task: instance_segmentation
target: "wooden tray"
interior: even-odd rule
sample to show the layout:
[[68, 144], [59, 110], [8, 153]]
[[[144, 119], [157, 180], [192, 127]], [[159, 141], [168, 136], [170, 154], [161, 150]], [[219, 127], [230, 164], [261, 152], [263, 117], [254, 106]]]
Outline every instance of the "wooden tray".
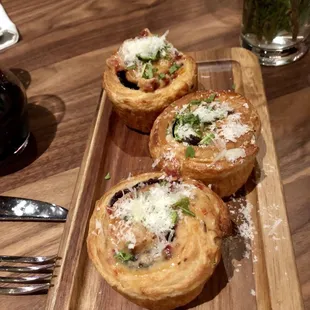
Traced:
[[[304, 309], [297, 274], [279, 173], [260, 68], [255, 56], [242, 48], [233, 48], [191, 53], [198, 63], [199, 89], [233, 89], [246, 96], [256, 108], [262, 121], [262, 136], [259, 142], [260, 149], [255, 170], [243, 190], [227, 201], [234, 221], [237, 225], [250, 226], [251, 230], [244, 230], [253, 233], [249, 239], [239, 236], [231, 237], [224, 242], [222, 261], [198, 298], [181, 309], [263, 309], [295, 309]], [[148, 150], [148, 137], [128, 129], [111, 109], [111, 104], [103, 91], [96, 117], [91, 128], [91, 133], [80, 172], [59, 251], [59, 255], [62, 259], [53, 282], [54, 286], [49, 291], [46, 309], [53, 310], [81, 309], [85, 310], [96, 309], [112, 310], [121, 309], [132, 310], [140, 308], [128, 301], [109, 287], [101, 277], [88, 258], [85, 241], [88, 229], [88, 222], [96, 200], [110, 187], [131, 173], [152, 171], [152, 162]], [[244, 219], [240, 214], [240, 208], [250, 210], [249, 216]], [[103, 178], [108, 171], [111, 175], [111, 180], [107, 181]]]

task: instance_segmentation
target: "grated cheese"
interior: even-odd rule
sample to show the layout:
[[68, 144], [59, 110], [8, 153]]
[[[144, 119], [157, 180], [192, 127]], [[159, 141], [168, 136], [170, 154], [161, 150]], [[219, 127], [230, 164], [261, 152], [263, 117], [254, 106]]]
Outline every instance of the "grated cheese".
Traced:
[[220, 159], [225, 158], [227, 161], [234, 162], [239, 158], [244, 158], [246, 155], [245, 150], [241, 148], [235, 148], [231, 149], [224, 149], [217, 154], [212, 163], [213, 163]]
[[190, 138], [190, 136], [197, 136], [196, 132], [194, 130], [191, 126], [191, 125], [187, 123], [181, 126], [178, 126], [177, 131], [176, 129], [176, 133], [183, 141], [183, 139]]
[[229, 141], [235, 142], [237, 141], [236, 139], [248, 132], [250, 130], [249, 126], [240, 122], [240, 115], [236, 114], [232, 114], [227, 117], [227, 123], [222, 125], [222, 127], [220, 131], [224, 138]]
[[[148, 189], [150, 190], [138, 192], [135, 188], [133, 191], [133, 197], [129, 197], [115, 204], [116, 208], [115, 212], [109, 217], [120, 219], [113, 225], [112, 230], [116, 232], [119, 240], [124, 240], [130, 243], [129, 244], [128, 249], [133, 249], [136, 242], [135, 236], [131, 228], [133, 223], [140, 223], [149, 231], [157, 236], [159, 243], [154, 249], [155, 253], [160, 254], [167, 243], [165, 236], [168, 232], [168, 244], [171, 240], [174, 232], [173, 228], [174, 224], [171, 215], [173, 210], [172, 205], [182, 198], [191, 196], [193, 186], [185, 184], [174, 183], [174, 190], [170, 191], [170, 184], [167, 185], [155, 184]], [[179, 218], [182, 218], [182, 214], [181, 210], [177, 210]]]
[[138, 37], [134, 39], [125, 40], [118, 52], [119, 55], [123, 61], [126, 66], [131, 66], [135, 64], [138, 60], [137, 55], [144, 57], [152, 57], [155, 55], [167, 45], [166, 38], [168, 31], [161, 37], [156, 36]]
[[208, 106], [201, 104], [193, 113], [194, 115], [199, 117], [200, 121], [204, 123], [211, 123], [218, 119], [226, 118], [228, 116], [228, 112], [232, 110], [231, 109], [228, 105], [223, 103], [221, 105], [217, 102], [213, 102]]
[[245, 150], [242, 148], [235, 148], [227, 150], [226, 150], [225, 154], [225, 158], [229, 161], [231, 162], [235, 162], [238, 158], [244, 158], [246, 155]]
[[159, 164], [160, 160], [159, 158], [157, 159], [155, 159], [152, 165], [153, 170], [158, 164]]
[[279, 226], [282, 221], [282, 219], [277, 219], [273, 225], [271, 229], [268, 234], [269, 236], [274, 235], [277, 227]]

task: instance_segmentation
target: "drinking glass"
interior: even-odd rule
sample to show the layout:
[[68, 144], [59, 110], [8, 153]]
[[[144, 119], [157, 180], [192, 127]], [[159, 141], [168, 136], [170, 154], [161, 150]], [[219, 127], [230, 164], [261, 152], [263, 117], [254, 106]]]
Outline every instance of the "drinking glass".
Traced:
[[11, 71], [0, 68], [0, 164], [4, 162], [5, 159], [21, 152], [25, 149], [28, 143], [29, 135], [27, 108], [27, 99], [24, 87], [15, 75]]
[[300, 58], [306, 53], [308, 48], [306, 40], [310, 32], [310, 0], [244, 0], [241, 40], [242, 46], [250, 50], [257, 55], [261, 64], [269, 66], [274, 66], [283, 65], [295, 61]]

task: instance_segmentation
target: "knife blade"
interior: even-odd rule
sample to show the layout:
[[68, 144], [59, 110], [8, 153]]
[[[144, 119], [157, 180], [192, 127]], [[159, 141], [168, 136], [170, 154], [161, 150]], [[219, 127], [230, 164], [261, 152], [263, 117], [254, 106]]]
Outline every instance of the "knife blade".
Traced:
[[0, 221], [46, 221], [65, 222], [67, 217], [68, 210], [64, 208], [57, 205], [41, 201], [34, 200], [30, 199], [18, 198], [14, 197], [0, 196]]

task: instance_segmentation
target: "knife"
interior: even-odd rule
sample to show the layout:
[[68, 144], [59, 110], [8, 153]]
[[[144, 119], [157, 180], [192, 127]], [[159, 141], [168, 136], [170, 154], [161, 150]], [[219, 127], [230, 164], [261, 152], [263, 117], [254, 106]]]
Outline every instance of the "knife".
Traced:
[[68, 210], [64, 208], [57, 205], [45, 202], [30, 199], [18, 198], [14, 197], [0, 196], [0, 221], [44, 221], [65, 222], [67, 217]]

